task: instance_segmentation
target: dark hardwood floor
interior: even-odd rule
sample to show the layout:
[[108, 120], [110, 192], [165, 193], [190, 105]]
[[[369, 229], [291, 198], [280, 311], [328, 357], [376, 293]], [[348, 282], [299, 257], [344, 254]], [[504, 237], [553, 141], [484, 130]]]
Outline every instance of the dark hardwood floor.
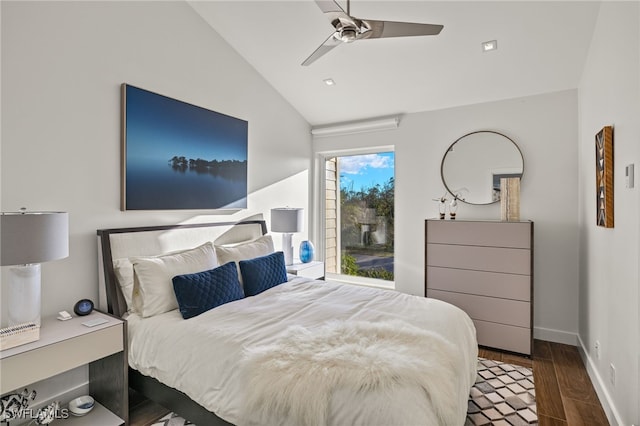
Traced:
[[479, 356], [494, 360], [525, 366], [533, 369], [536, 394], [536, 403], [540, 426], [604, 426], [609, 425], [606, 416], [593, 387], [577, 348], [573, 346], [538, 340], [534, 340], [534, 354], [532, 359], [485, 349], [480, 349]]
[[129, 391], [129, 426], [146, 426], [151, 424], [169, 412], [168, 410], [161, 406], [147, 399], [131, 389]]
[[[544, 341], [534, 340], [534, 355], [531, 359], [511, 354], [480, 348], [479, 356], [490, 359], [533, 368], [536, 394], [536, 403], [540, 426], [604, 426], [609, 424], [576, 347]], [[131, 391], [130, 396], [130, 426], [147, 426], [168, 412], [162, 407]]]

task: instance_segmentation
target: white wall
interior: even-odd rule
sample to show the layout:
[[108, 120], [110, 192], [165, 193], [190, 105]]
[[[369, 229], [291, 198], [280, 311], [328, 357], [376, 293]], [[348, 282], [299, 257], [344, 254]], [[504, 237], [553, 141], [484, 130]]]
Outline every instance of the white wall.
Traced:
[[[341, 149], [395, 145], [396, 170], [395, 267], [396, 288], [409, 294], [424, 295], [424, 219], [438, 216], [437, 203], [431, 200], [446, 193], [440, 177], [441, 159], [450, 144], [464, 134], [479, 130], [494, 130], [509, 136], [518, 144], [524, 156], [525, 168], [521, 189], [521, 218], [535, 221], [534, 290], [534, 321], [536, 338], [575, 344], [578, 327], [578, 235], [577, 160], [577, 90], [556, 93], [429, 112], [416, 113], [403, 116], [398, 129], [342, 136], [315, 138], [313, 144], [314, 153]], [[461, 219], [500, 219], [500, 205], [496, 204], [482, 206], [460, 205], [457, 216]]]
[[[579, 89], [580, 128], [579, 149], [580, 261], [580, 341], [591, 376], [612, 424], [628, 425], [640, 423], [639, 402], [640, 324], [640, 303], [638, 266], [640, 262], [638, 249], [640, 216], [638, 178], [634, 189], [625, 189], [625, 165], [634, 163], [639, 168], [640, 152], [640, 25], [640, 8], [638, 2], [602, 2], [592, 42]], [[614, 229], [607, 229], [596, 226], [595, 205], [595, 134], [605, 125], [614, 125]], [[614, 364], [616, 371], [615, 385], [611, 384], [609, 372], [610, 364]], [[596, 356], [595, 341], [600, 341], [600, 358]]]
[[[310, 141], [309, 125], [281, 96], [184, 2], [12, 2], [2, 1], [2, 129], [1, 198], [3, 211], [14, 211], [24, 206], [32, 210], [62, 210], [70, 213], [70, 255], [67, 259], [43, 264], [43, 315], [49, 315], [63, 309], [70, 310], [79, 298], [97, 299], [96, 229], [151, 224], [169, 224], [187, 221], [234, 221], [259, 212], [268, 214], [270, 208], [287, 205], [308, 208]], [[124, 82], [249, 121], [249, 188], [248, 209], [236, 212], [195, 211], [123, 212], [119, 210], [120, 186], [120, 85]]]

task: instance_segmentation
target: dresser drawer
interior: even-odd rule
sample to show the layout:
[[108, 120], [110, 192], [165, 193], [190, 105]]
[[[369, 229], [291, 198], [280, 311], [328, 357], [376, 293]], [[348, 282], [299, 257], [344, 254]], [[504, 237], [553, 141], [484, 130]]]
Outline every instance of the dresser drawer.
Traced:
[[448, 302], [460, 308], [468, 314], [472, 319], [512, 325], [529, 329], [531, 320], [531, 306], [529, 302], [520, 301], [482, 296], [428, 289], [427, 296]]
[[473, 246], [453, 245], [435, 244], [429, 243], [426, 248], [427, 252], [427, 266], [434, 266], [474, 270], [517, 274], [530, 275], [531, 263], [531, 251], [527, 249], [519, 249]]
[[524, 301], [529, 302], [531, 298], [530, 276], [526, 275], [522, 275], [458, 269], [428, 266], [426, 273], [428, 289], [449, 291]]
[[428, 220], [426, 225], [427, 242], [431, 243], [468, 245], [519, 248], [529, 249], [531, 246], [531, 222], [523, 222], [459, 221], [446, 221]]
[[487, 322], [479, 320], [473, 320], [474, 324], [476, 328], [478, 344], [484, 346], [530, 355], [531, 353], [531, 330], [528, 328], [523, 328], [502, 324]]

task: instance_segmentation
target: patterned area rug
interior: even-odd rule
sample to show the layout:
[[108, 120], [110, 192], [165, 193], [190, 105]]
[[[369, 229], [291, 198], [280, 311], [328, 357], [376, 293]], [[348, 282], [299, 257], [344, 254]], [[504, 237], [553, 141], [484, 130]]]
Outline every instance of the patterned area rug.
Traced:
[[195, 426], [194, 424], [180, 417], [174, 413], [169, 413], [160, 419], [155, 423], [150, 426], [183, 426], [190, 425]]
[[[539, 425], [536, 410], [534, 382], [533, 373], [531, 369], [506, 363], [479, 358], [477, 380], [471, 390], [468, 405], [468, 412], [465, 426], [483, 426], [487, 425], [510, 426]], [[169, 413], [151, 426], [196, 426], [173, 413]]]
[[478, 373], [476, 381], [471, 390], [468, 405], [468, 413], [465, 426], [477, 426], [490, 425], [505, 426], [538, 425], [538, 420], [536, 410], [535, 394], [533, 373], [531, 369], [506, 363], [479, 358], [478, 363]]

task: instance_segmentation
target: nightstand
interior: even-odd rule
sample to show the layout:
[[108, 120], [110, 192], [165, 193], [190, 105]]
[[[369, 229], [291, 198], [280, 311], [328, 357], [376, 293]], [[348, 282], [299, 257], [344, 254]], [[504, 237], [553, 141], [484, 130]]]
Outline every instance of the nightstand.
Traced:
[[[40, 330], [40, 340], [0, 351], [0, 374], [2, 378], [0, 385], [0, 395], [16, 390], [80, 366], [89, 364], [89, 393], [96, 401], [94, 409], [85, 416], [77, 417], [71, 416], [67, 419], [56, 419], [54, 424], [67, 425], [91, 425], [118, 426], [128, 423], [128, 375], [126, 349], [126, 323], [115, 317], [95, 311], [89, 315], [81, 317], [74, 317], [67, 321], [59, 321], [55, 317], [43, 318]], [[83, 326], [83, 322], [100, 318], [108, 322], [92, 327]], [[66, 408], [67, 401], [62, 401], [61, 408]]]
[[313, 279], [323, 279], [325, 274], [324, 266], [324, 262], [318, 261], [313, 261], [306, 263], [302, 263], [298, 261], [294, 260], [294, 263], [291, 265], [287, 265], [287, 272], [298, 276]]

